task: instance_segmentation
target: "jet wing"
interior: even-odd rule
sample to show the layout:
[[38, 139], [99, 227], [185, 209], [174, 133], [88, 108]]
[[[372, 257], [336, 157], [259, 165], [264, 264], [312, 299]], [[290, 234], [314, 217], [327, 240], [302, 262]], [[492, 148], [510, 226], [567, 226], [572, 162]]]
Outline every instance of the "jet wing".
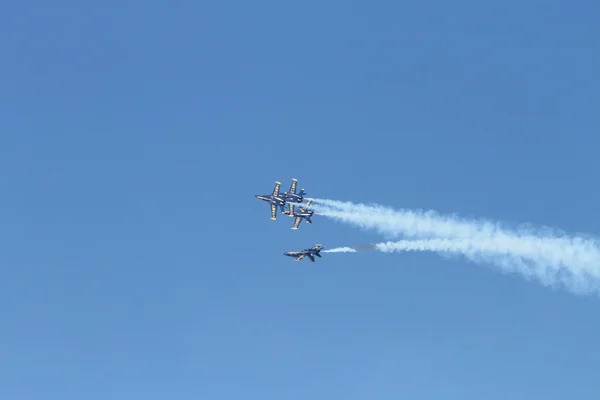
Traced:
[[316, 244], [316, 245], [311, 248], [314, 249], [318, 249], [316, 248], [323, 246], [320, 244]]
[[309, 199], [306, 204], [301, 207], [300, 206], [300, 210], [304, 211], [308, 211], [308, 208], [312, 201], [312, 199]]
[[271, 218], [272, 220], [276, 220], [276, 216], [277, 210], [276, 204], [271, 204]]
[[279, 195], [279, 193], [281, 182], [276, 182], [272, 195], [274, 196], [272, 197], [278, 197]]
[[293, 261], [298, 261], [302, 260], [305, 256], [307, 254], [301, 254]]
[[308, 256], [312, 262], [315, 262], [315, 259], [313, 255], [312, 254], [308, 254]]
[[292, 216], [293, 216], [294, 212], [293, 213], [294, 209], [294, 205], [293, 203], [289, 203], [289, 215]]
[[292, 179], [292, 183], [290, 189], [288, 193], [291, 194], [295, 194], [297, 183], [297, 179], [293, 178]]
[[291, 229], [297, 230], [300, 223], [302, 219], [302, 217], [298, 216], [297, 216], [294, 223], [293, 227]]

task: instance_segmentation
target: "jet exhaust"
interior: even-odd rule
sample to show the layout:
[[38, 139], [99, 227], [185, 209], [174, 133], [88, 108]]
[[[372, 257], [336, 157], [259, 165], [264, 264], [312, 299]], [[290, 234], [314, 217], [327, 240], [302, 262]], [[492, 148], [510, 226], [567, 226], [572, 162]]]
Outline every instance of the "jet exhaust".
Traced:
[[[462, 256], [474, 262], [494, 265], [506, 273], [516, 273], [527, 279], [535, 279], [547, 287], [563, 287], [573, 293], [580, 294], [600, 293], [600, 242], [597, 238], [570, 236], [560, 230], [543, 227], [536, 228], [523, 226], [510, 229], [497, 222], [460, 218], [454, 215], [444, 216], [433, 211], [411, 210], [398, 210], [374, 204], [359, 204], [323, 199], [313, 199], [319, 206], [314, 210], [317, 214], [364, 229], [374, 230], [390, 239], [403, 237], [402, 240], [386, 242], [372, 245], [372, 249], [383, 252], [420, 251], [429, 251], [450, 255]], [[341, 247], [328, 252], [357, 252], [354, 247]]]
[[339, 248], [335, 248], [327, 250], [322, 250], [323, 253], [330, 253], [349, 252], [356, 252], [358, 251], [350, 247], [337, 247]]

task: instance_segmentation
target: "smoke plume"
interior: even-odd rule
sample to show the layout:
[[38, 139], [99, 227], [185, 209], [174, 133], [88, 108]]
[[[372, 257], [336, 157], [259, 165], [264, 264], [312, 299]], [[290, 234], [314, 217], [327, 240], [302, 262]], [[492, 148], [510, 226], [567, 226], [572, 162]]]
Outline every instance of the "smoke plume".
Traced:
[[518, 273], [524, 277], [536, 279], [546, 286], [554, 286], [562, 285], [572, 292], [579, 293], [597, 292], [600, 288], [600, 243], [599, 239], [568, 235], [563, 232], [545, 227], [537, 228], [522, 226], [512, 229], [491, 221], [470, 219], [462, 219], [456, 216], [444, 216], [432, 211], [396, 210], [386, 207], [328, 200], [314, 199], [321, 205], [315, 213], [365, 229], [371, 229], [390, 237], [415, 238], [410, 240], [391, 241], [374, 245], [374, 249], [385, 252], [408, 251], [431, 251], [451, 255], [461, 255], [474, 262], [495, 265], [505, 272]]

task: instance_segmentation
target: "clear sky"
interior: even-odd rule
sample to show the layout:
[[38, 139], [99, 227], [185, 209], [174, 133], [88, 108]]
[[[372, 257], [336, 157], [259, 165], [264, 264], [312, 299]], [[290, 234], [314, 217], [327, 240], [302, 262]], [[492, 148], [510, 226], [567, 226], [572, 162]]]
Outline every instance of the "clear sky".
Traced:
[[277, 179], [286, 190], [294, 176], [311, 196], [439, 211], [503, 221], [552, 225], [573, 233], [600, 234], [599, 146], [600, 104], [599, 1], [432, 1], [422, 2], [270, 1], [91, 2], [61, 1], [7, 2], [0, 13], [0, 184], [1, 190], [0, 277], [0, 397], [4, 399], [348, 399], [591, 399], [600, 397], [600, 299], [550, 289], [516, 276], [504, 276], [494, 268], [427, 253], [327, 254], [316, 262], [295, 262], [281, 253], [322, 243], [329, 247], [380, 241], [376, 235], [321, 217], [293, 232], [289, 216], [270, 221], [268, 206], [253, 195], [270, 192]]

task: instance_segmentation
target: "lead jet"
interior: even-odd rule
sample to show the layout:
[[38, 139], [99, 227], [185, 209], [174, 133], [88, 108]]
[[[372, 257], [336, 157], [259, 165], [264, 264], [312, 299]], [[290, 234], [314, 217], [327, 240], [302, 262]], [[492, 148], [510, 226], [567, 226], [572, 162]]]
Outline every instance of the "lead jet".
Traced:
[[255, 197], [261, 200], [268, 202], [271, 206], [271, 219], [276, 221], [277, 207], [278, 205], [283, 213], [286, 202], [284, 197], [279, 193], [281, 182], [277, 181], [274, 188], [273, 192], [271, 194], [261, 195], [256, 195]]
[[[295, 217], [294, 226], [290, 229], [297, 230], [299, 225], [303, 218], [307, 220], [305, 221], [312, 224], [311, 217], [315, 211], [308, 209], [308, 207], [312, 201], [312, 199], [309, 199], [305, 206], [301, 207], [296, 210], [291, 209], [290, 211], [283, 211], [282, 213], [291, 217]], [[290, 203], [290, 209], [292, 206]]]
[[295, 261], [299, 261], [307, 255], [311, 261], [315, 262], [314, 256], [317, 256], [321, 258], [320, 251], [325, 247], [321, 244], [317, 244], [309, 249], [305, 249], [301, 251], [293, 252], [288, 252], [282, 253], [286, 256], [295, 257]]
[[288, 192], [284, 192], [283, 195], [285, 201], [289, 203], [289, 212], [293, 214], [294, 207], [294, 203], [301, 203], [303, 200], [306, 194], [303, 188], [301, 189], [299, 193], [296, 193], [296, 189], [298, 180], [296, 178], [292, 178], [292, 183]]

